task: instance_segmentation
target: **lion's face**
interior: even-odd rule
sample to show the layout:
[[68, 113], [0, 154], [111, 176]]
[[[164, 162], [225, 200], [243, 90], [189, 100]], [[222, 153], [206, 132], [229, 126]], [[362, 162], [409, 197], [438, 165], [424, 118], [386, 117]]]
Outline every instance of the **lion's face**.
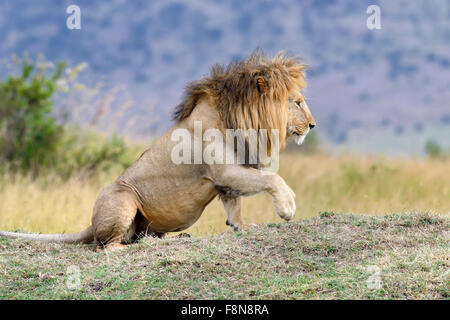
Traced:
[[316, 126], [316, 122], [310, 111], [302, 94], [299, 93], [297, 96], [291, 98], [289, 102], [289, 114], [288, 129], [287, 136], [293, 136], [297, 144], [301, 145], [309, 131]]

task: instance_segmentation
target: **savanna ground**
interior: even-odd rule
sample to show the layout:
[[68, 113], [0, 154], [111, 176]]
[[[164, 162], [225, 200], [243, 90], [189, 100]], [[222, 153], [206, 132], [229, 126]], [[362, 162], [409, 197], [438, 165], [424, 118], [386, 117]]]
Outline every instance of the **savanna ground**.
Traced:
[[230, 232], [207, 237], [180, 238], [174, 237], [163, 239], [148, 238], [120, 252], [108, 253], [96, 253], [87, 246], [58, 244], [45, 244], [18, 240], [0, 239], [1, 258], [0, 263], [0, 298], [7, 299], [232, 299], [449, 299], [449, 266], [448, 219], [437, 215], [423, 214], [398, 214], [386, 216], [363, 216], [323, 212], [320, 216], [290, 223], [273, 223], [234, 233]]
[[[225, 213], [219, 202], [213, 201], [196, 224], [188, 230], [193, 238], [146, 239], [118, 253], [95, 253], [89, 246], [39, 243], [19, 240], [0, 239], [0, 299], [66, 298], [113, 299], [133, 298], [172, 299], [312, 299], [449, 299], [449, 225], [450, 201], [450, 160], [434, 159], [389, 159], [380, 157], [332, 156], [322, 154], [304, 155], [286, 153], [282, 155], [279, 173], [296, 192], [297, 216], [293, 222], [285, 223], [276, 215], [269, 196], [264, 195], [247, 198], [244, 202], [244, 220], [258, 225], [242, 232], [225, 234]], [[75, 174], [65, 180], [53, 173], [41, 173], [36, 177], [5, 172], [0, 179], [0, 229], [33, 232], [76, 232], [89, 225], [93, 204], [101, 188], [115, 179], [123, 169], [111, 167], [108, 171], [100, 170], [93, 175]], [[141, 150], [135, 150], [136, 154], [128, 155], [137, 158]]]

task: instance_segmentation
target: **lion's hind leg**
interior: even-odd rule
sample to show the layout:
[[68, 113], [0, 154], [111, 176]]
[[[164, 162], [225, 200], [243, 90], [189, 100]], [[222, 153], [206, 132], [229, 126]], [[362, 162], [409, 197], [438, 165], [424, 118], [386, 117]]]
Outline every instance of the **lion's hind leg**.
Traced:
[[136, 226], [134, 222], [138, 209], [135, 195], [131, 192], [126, 190], [121, 190], [117, 188], [107, 188], [98, 198], [94, 208], [94, 212], [92, 220], [92, 224], [95, 242], [100, 249], [113, 250], [125, 247], [124, 244], [132, 242], [130, 238], [134, 235]]

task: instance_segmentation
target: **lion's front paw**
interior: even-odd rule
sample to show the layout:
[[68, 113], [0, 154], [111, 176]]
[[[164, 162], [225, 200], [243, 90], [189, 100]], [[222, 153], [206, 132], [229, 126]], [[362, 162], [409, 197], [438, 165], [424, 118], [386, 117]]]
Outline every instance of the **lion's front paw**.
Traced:
[[287, 221], [291, 220], [294, 216], [296, 211], [295, 194], [293, 190], [282, 180], [281, 186], [272, 196], [276, 211], [281, 218]]
[[278, 199], [274, 199], [276, 211], [281, 218], [287, 221], [291, 220], [294, 216], [296, 211], [296, 206], [294, 198], [289, 195], [286, 196], [278, 197], [276, 198]]

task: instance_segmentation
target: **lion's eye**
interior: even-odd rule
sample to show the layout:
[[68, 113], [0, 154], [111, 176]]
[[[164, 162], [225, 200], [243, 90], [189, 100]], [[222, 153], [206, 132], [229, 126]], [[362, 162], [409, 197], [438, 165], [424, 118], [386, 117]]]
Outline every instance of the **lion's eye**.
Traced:
[[300, 101], [296, 101], [295, 103], [298, 108], [302, 108], [301, 107], [302, 102]]

